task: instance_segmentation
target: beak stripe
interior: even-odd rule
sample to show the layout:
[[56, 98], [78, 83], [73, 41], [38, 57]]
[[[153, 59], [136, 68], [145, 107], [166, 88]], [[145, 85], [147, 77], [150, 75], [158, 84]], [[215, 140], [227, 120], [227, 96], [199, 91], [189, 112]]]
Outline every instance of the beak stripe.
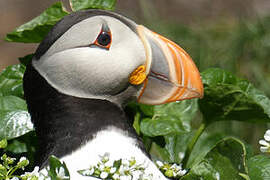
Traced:
[[[177, 82], [176, 83], [177, 85], [175, 89], [174, 93], [167, 101], [167, 102], [171, 102], [180, 97], [184, 94], [186, 88], [184, 87], [185, 81], [184, 83], [185, 77], [185, 73], [182, 66], [180, 66], [180, 62], [182, 64], [181, 60], [179, 63], [178, 58], [179, 60], [179, 55], [175, 50], [173, 47], [168, 44], [167, 43], [169, 50], [170, 48], [171, 53], [173, 56], [173, 61], [175, 65], [176, 72], [175, 76], [176, 75]], [[180, 71], [181, 68], [182, 74]]]
[[143, 87], [138, 97], [138, 102], [139, 102], [144, 92], [148, 82], [148, 78], [147, 80], [146, 78], [143, 84]]
[[[201, 81], [200, 77], [198, 77], [199, 72], [196, 67], [194, 63], [191, 59], [189, 55], [180, 47], [173, 42], [155, 33], [166, 45], [169, 50], [174, 64], [173, 69], [174, 70], [170, 69], [171, 75], [173, 75], [176, 77], [172, 77], [172, 81], [174, 79], [177, 81], [173, 82], [176, 86], [176, 88], [174, 88], [174, 92], [166, 101], [166, 103], [169, 102], [180, 100], [188, 99], [196, 97], [201, 97], [203, 89]], [[199, 87], [193, 87], [191, 82], [197, 81], [198, 83], [195, 84], [201, 84]], [[172, 72], [175, 71], [175, 73]]]
[[185, 93], [186, 87], [184, 86], [185, 84], [185, 74], [181, 59], [181, 57], [175, 47], [171, 45], [172, 43], [171, 41], [156, 33], [154, 33], [154, 35], [157, 39], [157, 42], [159, 42], [160, 46], [163, 47], [164, 51], [169, 53], [166, 53], [168, 59], [172, 59], [172, 61], [168, 61], [170, 68], [170, 73], [172, 77], [170, 78], [172, 78], [171, 82], [176, 85], [173, 91], [172, 90], [173, 93], [168, 96], [167, 100], [165, 100], [166, 103], [176, 101], [178, 97], [180, 97]]
[[162, 36], [154, 32], [153, 32], [142, 26], [138, 26], [138, 31], [146, 50], [146, 73], [148, 76], [141, 91], [139, 96], [138, 101], [147, 104], [161, 104], [170, 102], [199, 97], [203, 97], [203, 87], [199, 72], [197, 68], [191, 58], [183, 49], [173, 42]]

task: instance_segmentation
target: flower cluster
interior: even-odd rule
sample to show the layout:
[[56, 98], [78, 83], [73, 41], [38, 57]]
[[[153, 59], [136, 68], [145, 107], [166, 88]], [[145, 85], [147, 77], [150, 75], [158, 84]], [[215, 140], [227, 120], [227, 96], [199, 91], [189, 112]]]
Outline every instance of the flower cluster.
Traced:
[[270, 153], [270, 130], [267, 130], [264, 135], [264, 139], [259, 141], [260, 146], [261, 144], [260, 150], [261, 152], [266, 153]]
[[164, 163], [160, 161], [156, 161], [156, 163], [157, 167], [161, 170], [164, 175], [170, 178], [177, 178], [177, 179], [183, 176], [187, 173], [187, 170], [183, 169], [182, 168], [181, 164], [179, 165], [176, 164]]
[[[29, 164], [29, 159], [28, 161], [25, 157], [21, 157], [18, 162], [16, 162], [17, 160], [16, 158], [12, 158], [8, 156], [5, 154], [4, 153], [1, 157], [0, 170], [0, 179], [4, 179], [19, 180], [19, 179], [24, 180], [38, 180], [39, 175], [38, 174], [39, 169], [40, 168], [36, 167], [33, 172], [29, 173], [27, 172], [20, 176], [16, 175], [14, 175], [16, 171], [20, 169], [23, 170], [24, 170], [27, 165]], [[6, 141], [4, 140], [0, 142], [0, 144], [5, 144], [2, 142]], [[3, 146], [1, 146], [1, 148], [6, 148]]]
[[[19, 160], [19, 161], [15, 158], [10, 157], [6, 154], [5, 153], [1, 156], [0, 161], [0, 180], [7, 180], [5, 179], [17, 180], [21, 179], [22, 180], [38, 180], [38, 175], [37, 177], [35, 173], [26, 173], [20, 176], [16, 175], [14, 175], [16, 171], [20, 169], [22, 170], [26, 169], [24, 168], [29, 165], [29, 159], [28, 161], [25, 157], [21, 157]], [[5, 139], [0, 141], [0, 149], [3, 149], [7, 147], [7, 140]], [[38, 173], [38, 169], [34, 171]]]
[[[28, 166], [29, 165], [29, 161], [26, 157], [22, 157], [18, 160], [15, 158], [10, 157], [6, 154], [3, 154], [0, 159], [0, 180], [48, 180], [55, 179], [55, 178], [59, 180], [69, 179], [69, 177], [65, 176], [64, 168], [62, 167], [56, 167], [55, 172], [55, 177], [52, 177], [48, 175], [48, 174], [49, 169], [47, 172], [47, 176], [39, 172], [39, 167], [35, 167], [33, 171], [31, 172], [25, 172], [21, 175], [17, 175], [16, 171], [18, 170], [22, 170], [24, 171], [27, 165]], [[6, 141], [5, 139], [0, 141], [0, 149], [5, 149], [7, 146], [7, 139]]]
[[[87, 169], [78, 171], [81, 175], [86, 176], [94, 177], [102, 179], [119, 180], [153, 180], [153, 174], [148, 174], [144, 171], [147, 167], [146, 162], [140, 163], [137, 162], [134, 157], [127, 159], [122, 159], [114, 161], [110, 160], [110, 156], [109, 153], [106, 153], [102, 156], [100, 156], [100, 161], [94, 166], [92, 166]], [[49, 166], [43, 173], [39, 172], [39, 167], [35, 167], [32, 172], [26, 172], [21, 175], [14, 175], [16, 171], [20, 169], [23, 170], [29, 165], [29, 160], [22, 156], [19, 160], [10, 157], [5, 154], [3, 154], [0, 159], [0, 180], [49, 180], [54, 179], [63, 180], [70, 179], [68, 175], [65, 171], [67, 171], [65, 164], [61, 162], [55, 157], [50, 157], [50, 161], [53, 161], [54, 166]], [[182, 169], [181, 165], [172, 164], [164, 163], [160, 161], [156, 161], [157, 167], [162, 171], [165, 176], [172, 178], [180, 178], [188, 172], [186, 170]], [[2, 140], [0, 143], [0, 149], [6, 148], [7, 144], [7, 140]], [[268, 130], [264, 138], [268, 141], [270, 140], [270, 130]], [[270, 148], [269, 143], [264, 140], [260, 140], [265, 142], [262, 144], [268, 143], [268, 153]], [[59, 164], [56, 167], [55, 164]]]
[[122, 180], [152, 180], [152, 174], [146, 174], [145, 172], [145, 168], [146, 168], [144, 164], [138, 164], [135, 159], [136, 158], [126, 159], [122, 159], [115, 161], [111, 161], [108, 153], [107, 153], [102, 156], [100, 156], [100, 160], [97, 164], [96, 166], [92, 166], [88, 169], [78, 171], [81, 175], [95, 177], [103, 179]]
[[25, 172], [22, 176], [21, 174], [21, 179], [24, 180], [40, 180], [39, 167], [35, 167], [33, 171], [31, 172]]

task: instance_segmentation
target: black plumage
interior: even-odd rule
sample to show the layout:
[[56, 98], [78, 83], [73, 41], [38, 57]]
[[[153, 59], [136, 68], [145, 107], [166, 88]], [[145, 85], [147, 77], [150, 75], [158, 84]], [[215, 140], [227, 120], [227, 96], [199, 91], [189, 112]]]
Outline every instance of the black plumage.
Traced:
[[[123, 109], [112, 103], [106, 100], [80, 98], [62, 94], [49, 85], [45, 79], [36, 71], [30, 63], [27, 67], [24, 77], [24, 90], [29, 112], [30, 112], [32, 121], [34, 124], [39, 141], [39, 151], [37, 155], [37, 165], [44, 167], [46, 164], [50, 155], [54, 155], [60, 158], [68, 154], [77, 149], [92, 139], [94, 134], [101, 130], [105, 129], [108, 127], [113, 126], [125, 131], [129, 137], [136, 139], [137, 145], [141, 150], [147, 154], [144, 148], [143, 144], [130, 123]], [[119, 141], [118, 144], [122, 144]]]

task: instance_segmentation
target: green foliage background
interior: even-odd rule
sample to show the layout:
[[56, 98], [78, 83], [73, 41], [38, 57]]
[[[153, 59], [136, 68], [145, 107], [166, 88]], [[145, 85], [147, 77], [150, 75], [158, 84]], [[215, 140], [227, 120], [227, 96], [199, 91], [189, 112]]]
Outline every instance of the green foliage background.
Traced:
[[[270, 18], [267, 17], [248, 21], [226, 22], [226, 21], [210, 25], [206, 27], [202, 25], [187, 26], [176, 24], [149, 23], [148, 27], [162, 34], [167, 34], [169, 38], [181, 45], [191, 55], [201, 71], [205, 90], [205, 98], [198, 100], [189, 100], [156, 106], [149, 106], [133, 103], [126, 108], [127, 112], [134, 115], [134, 126], [138, 134], [142, 137], [147, 148], [154, 159], [160, 159], [170, 162], [182, 163], [184, 167], [190, 169], [189, 173], [181, 179], [205, 179], [210, 180], [219, 178], [224, 180], [237, 179], [269, 179], [270, 173], [270, 165], [269, 156], [263, 155], [258, 155], [258, 139], [252, 140], [254, 132], [259, 132], [261, 138], [270, 120], [270, 101], [268, 97], [270, 93], [270, 75], [268, 62], [270, 55]], [[22, 64], [9, 67], [0, 74], [0, 128], [0, 138], [5, 138], [9, 140], [9, 146], [4, 150], [17, 155], [26, 154], [31, 161], [36, 148], [36, 140], [23, 97], [22, 84], [22, 77], [27, 63], [31, 58], [31, 54], [19, 59]], [[7, 41], [14, 42], [35, 43], [40, 42], [54, 24], [68, 13], [63, 7], [61, 3], [56, 3], [46, 10], [38, 17], [14, 30], [5, 37]], [[71, 1], [73, 11], [91, 8], [98, 8], [112, 10], [116, 2], [115, 0], [85, 1]]]

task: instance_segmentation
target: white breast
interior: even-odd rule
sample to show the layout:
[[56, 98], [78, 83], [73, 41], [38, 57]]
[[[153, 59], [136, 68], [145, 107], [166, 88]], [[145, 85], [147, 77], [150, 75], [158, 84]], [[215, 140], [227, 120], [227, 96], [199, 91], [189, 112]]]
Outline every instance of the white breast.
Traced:
[[153, 174], [153, 180], [166, 180], [162, 173], [158, 170], [154, 163], [135, 145], [135, 140], [127, 136], [125, 136], [125, 132], [115, 128], [110, 128], [100, 132], [96, 135], [94, 139], [87, 143], [78, 150], [75, 151], [71, 154], [60, 159], [65, 162], [70, 172], [71, 180], [78, 180], [89, 179], [89, 177], [84, 177], [77, 173], [77, 171], [89, 168], [92, 165], [96, 165], [100, 161], [100, 157], [106, 153], [110, 153], [110, 160], [129, 159], [133, 157], [136, 159], [136, 162], [141, 164], [144, 163], [147, 167], [145, 173], [149, 174]]

